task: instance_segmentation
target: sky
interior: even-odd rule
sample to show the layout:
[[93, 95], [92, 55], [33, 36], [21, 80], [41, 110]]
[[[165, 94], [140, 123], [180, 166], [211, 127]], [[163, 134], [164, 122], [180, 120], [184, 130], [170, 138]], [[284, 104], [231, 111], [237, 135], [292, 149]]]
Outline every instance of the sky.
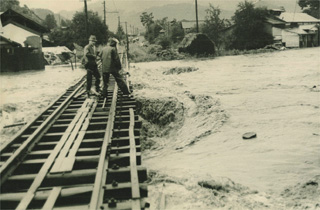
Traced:
[[30, 8], [40, 8], [49, 9], [54, 12], [58, 12], [62, 10], [76, 10], [79, 8], [83, 7], [84, 3], [79, 0], [19, 0], [20, 4], [20, 6], [26, 5]]
[[[29, 8], [42, 8], [49, 9], [56, 13], [62, 10], [68, 10], [66, 11], [77, 10], [84, 7], [84, 0], [19, 0], [22, 7], [25, 3]], [[132, 7], [132, 3], [136, 3], [134, 10], [139, 8], [142, 10], [152, 6], [159, 6], [167, 4], [184, 3], [194, 3], [196, 0], [106, 0], [106, 4], [112, 7], [117, 7], [117, 4], [121, 9], [129, 9]], [[229, 4], [230, 10], [234, 10], [238, 2], [245, 1], [243, 0], [197, 0], [199, 4], [205, 5], [209, 5], [209, 3], [214, 2], [218, 4], [221, 4], [221, 8], [227, 9]], [[264, 1], [279, 2], [279, 3], [283, 2], [295, 4], [296, 0], [277, 0], [279, 1], [271, 0], [266, 0]], [[90, 3], [94, 3], [102, 0], [87, 0], [89, 7]], [[254, 2], [259, 0], [251, 0]], [[127, 4], [127, 8], [126, 7]]]

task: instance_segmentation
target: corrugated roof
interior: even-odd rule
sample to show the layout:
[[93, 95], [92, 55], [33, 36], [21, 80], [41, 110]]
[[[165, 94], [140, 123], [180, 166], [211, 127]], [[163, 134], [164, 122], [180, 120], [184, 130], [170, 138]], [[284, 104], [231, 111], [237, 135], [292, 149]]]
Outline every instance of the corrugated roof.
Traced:
[[280, 19], [285, 21], [289, 23], [295, 22], [299, 23], [298, 22], [304, 23], [302, 22], [307, 22], [320, 23], [320, 20], [313, 17], [305, 13], [295, 13], [283, 12], [285, 13], [281, 13], [279, 17]]

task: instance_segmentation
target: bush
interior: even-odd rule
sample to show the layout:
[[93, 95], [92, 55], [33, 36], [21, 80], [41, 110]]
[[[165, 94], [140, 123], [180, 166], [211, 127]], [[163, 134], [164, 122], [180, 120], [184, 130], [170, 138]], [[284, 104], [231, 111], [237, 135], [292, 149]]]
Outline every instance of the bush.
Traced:
[[148, 53], [152, 54], [156, 54], [158, 52], [162, 50], [162, 47], [159, 45], [152, 44], [154, 45], [150, 45], [148, 51]]
[[156, 43], [162, 47], [162, 49], [168, 49], [171, 45], [172, 43], [169, 37], [163, 35], [161, 36], [157, 39]]

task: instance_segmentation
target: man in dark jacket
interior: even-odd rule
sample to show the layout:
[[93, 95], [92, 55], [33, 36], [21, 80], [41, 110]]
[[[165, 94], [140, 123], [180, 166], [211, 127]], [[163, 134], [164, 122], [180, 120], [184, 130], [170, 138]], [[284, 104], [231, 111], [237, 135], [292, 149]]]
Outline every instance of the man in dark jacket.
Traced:
[[97, 65], [96, 60], [97, 53], [96, 50], [95, 44], [97, 41], [96, 36], [92, 35], [91, 35], [89, 39], [89, 44], [85, 46], [84, 51], [84, 64], [85, 68], [87, 71], [87, 96], [89, 97], [91, 93], [92, 80], [92, 76], [96, 77], [95, 78], [95, 90], [93, 93], [97, 95], [98, 95], [100, 82], [100, 76]]
[[111, 39], [109, 43], [110, 44], [101, 50], [100, 55], [102, 62], [102, 70], [104, 87], [102, 93], [105, 98], [107, 95], [107, 91], [110, 74], [112, 74], [114, 77], [120, 89], [123, 93], [124, 94], [130, 94], [130, 92], [123, 77], [119, 72], [121, 69], [121, 64], [119, 56], [116, 48], [117, 40], [115, 39]]

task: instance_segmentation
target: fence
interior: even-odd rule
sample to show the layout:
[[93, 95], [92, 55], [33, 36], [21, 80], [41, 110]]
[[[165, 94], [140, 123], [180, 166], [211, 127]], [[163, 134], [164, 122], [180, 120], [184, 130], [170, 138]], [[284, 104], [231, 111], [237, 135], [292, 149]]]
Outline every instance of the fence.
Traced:
[[1, 55], [0, 53], [1, 58], [0, 71], [3, 72], [16, 72], [24, 70], [40, 70], [44, 69], [44, 60], [43, 53], [38, 51], [35, 51], [30, 48], [24, 48], [18, 47], [20, 48], [1, 48]]

